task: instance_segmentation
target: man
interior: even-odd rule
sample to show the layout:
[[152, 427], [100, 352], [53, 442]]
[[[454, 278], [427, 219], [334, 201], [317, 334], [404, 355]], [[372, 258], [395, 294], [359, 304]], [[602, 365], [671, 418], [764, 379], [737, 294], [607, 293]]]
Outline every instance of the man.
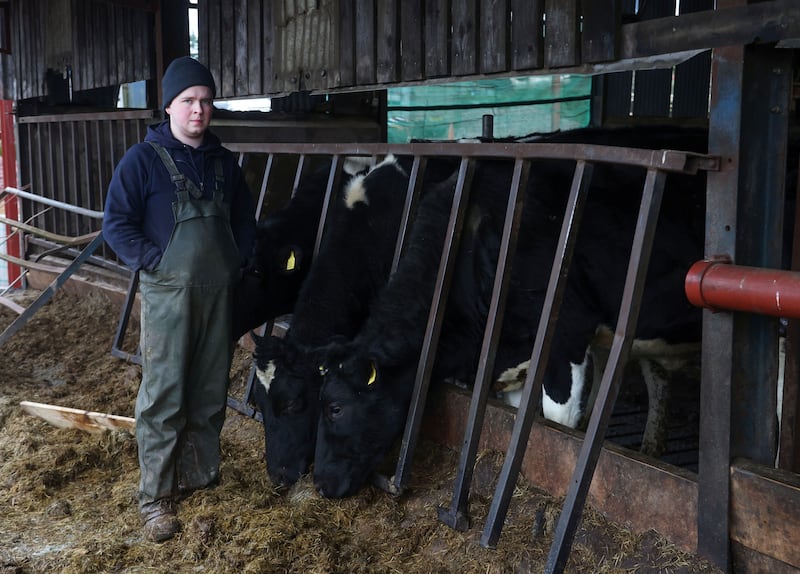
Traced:
[[169, 119], [149, 128], [144, 142], [133, 145], [118, 163], [107, 192], [103, 225], [104, 239], [124, 263], [140, 275], [142, 380], [135, 407], [137, 444], [141, 476], [138, 497], [146, 538], [159, 543], [172, 537], [182, 528], [176, 514], [176, 503], [196, 489], [214, 486], [219, 479], [220, 435], [225, 416], [228, 379], [234, 346], [231, 322], [234, 284], [251, 251], [255, 233], [254, 203], [236, 159], [209, 130], [216, 87], [209, 69], [190, 57], [180, 57], [169, 64], [162, 81], [163, 107]]

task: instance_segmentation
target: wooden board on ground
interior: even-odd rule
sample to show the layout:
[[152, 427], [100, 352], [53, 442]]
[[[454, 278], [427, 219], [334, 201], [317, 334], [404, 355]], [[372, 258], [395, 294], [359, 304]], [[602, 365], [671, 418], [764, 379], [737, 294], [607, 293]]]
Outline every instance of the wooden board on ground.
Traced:
[[121, 430], [133, 435], [135, 431], [135, 418], [115, 415], [27, 401], [23, 401], [19, 404], [26, 412], [38, 417], [59, 428], [75, 428], [89, 432], [102, 432], [108, 430]]

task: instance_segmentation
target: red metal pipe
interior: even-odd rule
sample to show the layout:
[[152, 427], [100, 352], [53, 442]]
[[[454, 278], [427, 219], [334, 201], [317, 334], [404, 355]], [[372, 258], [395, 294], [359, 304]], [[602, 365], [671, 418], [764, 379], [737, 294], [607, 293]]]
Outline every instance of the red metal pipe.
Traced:
[[735, 310], [788, 318], [800, 318], [800, 273], [796, 272], [754, 267], [738, 266], [719, 261], [710, 261], [702, 260], [692, 265], [687, 274], [685, 281], [685, 292], [689, 300], [693, 305], [714, 310]]

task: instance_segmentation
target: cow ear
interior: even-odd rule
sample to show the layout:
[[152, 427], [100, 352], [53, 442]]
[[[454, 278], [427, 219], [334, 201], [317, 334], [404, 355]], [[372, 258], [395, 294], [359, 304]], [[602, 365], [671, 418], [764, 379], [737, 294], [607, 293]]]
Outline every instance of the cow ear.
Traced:
[[378, 376], [377, 369], [375, 365], [374, 361], [370, 361], [370, 365], [369, 374], [367, 382], [368, 387], [374, 384], [377, 380]]

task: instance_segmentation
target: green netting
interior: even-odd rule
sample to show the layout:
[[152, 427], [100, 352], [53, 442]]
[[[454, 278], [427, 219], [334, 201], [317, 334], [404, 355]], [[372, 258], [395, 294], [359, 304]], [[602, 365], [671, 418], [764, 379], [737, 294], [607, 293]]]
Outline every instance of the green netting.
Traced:
[[387, 92], [388, 104], [387, 121], [389, 143], [403, 143], [415, 139], [443, 140], [480, 137], [482, 133], [483, 116], [490, 113], [493, 117], [494, 136], [498, 138], [523, 136], [528, 134], [580, 128], [589, 124], [590, 116], [591, 76], [554, 75], [517, 78], [503, 78], [436, 85], [390, 88]]

